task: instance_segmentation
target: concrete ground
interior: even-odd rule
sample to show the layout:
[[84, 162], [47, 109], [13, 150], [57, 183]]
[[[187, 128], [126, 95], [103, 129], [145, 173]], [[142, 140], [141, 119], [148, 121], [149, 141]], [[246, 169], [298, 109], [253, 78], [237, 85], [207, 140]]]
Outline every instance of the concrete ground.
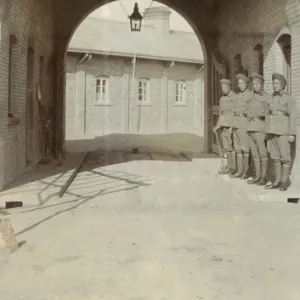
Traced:
[[219, 159], [208, 155], [190, 160], [183, 155], [155, 153], [132, 154], [119, 151], [111, 152], [97, 151], [90, 153], [81, 170], [62, 199], [58, 198], [57, 193], [80, 161], [84, 154], [69, 155], [66, 164], [60, 167], [41, 166], [35, 171], [21, 178], [8, 190], [1, 193], [0, 203], [14, 199], [24, 199], [24, 208], [2, 211], [3, 217], [11, 217], [18, 240], [27, 242], [14, 254], [0, 256], [0, 300], [56, 300], [124, 299], [141, 300], [176, 299], [269, 300], [300, 300], [300, 265], [299, 261], [300, 245], [298, 234], [300, 227], [299, 205], [286, 202], [287, 194], [278, 198], [279, 192], [268, 194], [262, 188], [248, 186], [239, 179], [234, 180], [215, 175], [220, 165]]

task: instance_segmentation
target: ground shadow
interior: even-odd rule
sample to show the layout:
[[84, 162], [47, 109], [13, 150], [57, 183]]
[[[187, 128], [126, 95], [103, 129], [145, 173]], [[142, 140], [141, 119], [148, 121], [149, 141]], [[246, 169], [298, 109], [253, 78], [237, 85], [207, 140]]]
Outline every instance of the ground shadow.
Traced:
[[[21, 187], [26, 185], [26, 192], [30, 192], [43, 193], [51, 187], [63, 186], [69, 177], [70, 172], [79, 164], [85, 151], [89, 153], [89, 161], [93, 163], [86, 164], [80, 172], [91, 170], [97, 166], [106, 166], [124, 163], [137, 160], [168, 161], [190, 162], [194, 159], [211, 159], [219, 157], [215, 154], [209, 153], [203, 153], [202, 148], [203, 138], [190, 133], [180, 133], [176, 134], [147, 135], [139, 134], [132, 134], [128, 135], [120, 134], [112, 134], [92, 139], [68, 141], [68, 148], [69, 152], [66, 153], [66, 161], [59, 167], [55, 163], [49, 164], [40, 164], [36, 166], [34, 170], [19, 177], [15, 180], [2, 191], [0, 197], [17, 192], [13, 190], [17, 188], [20, 194]], [[39, 189], [32, 183], [39, 182], [45, 185], [43, 189]]]

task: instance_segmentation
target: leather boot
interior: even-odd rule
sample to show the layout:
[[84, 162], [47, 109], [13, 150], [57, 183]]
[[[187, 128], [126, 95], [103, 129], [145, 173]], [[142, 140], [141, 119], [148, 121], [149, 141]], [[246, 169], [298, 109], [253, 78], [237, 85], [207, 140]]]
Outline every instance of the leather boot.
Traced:
[[274, 161], [275, 176], [275, 180], [274, 183], [265, 186], [266, 189], [279, 189], [281, 186], [281, 171], [282, 167], [281, 166], [281, 162], [276, 160], [277, 161]]
[[243, 174], [241, 178], [242, 179], [248, 179], [249, 177], [248, 173], [249, 169], [249, 153], [244, 153], [244, 161]]
[[237, 172], [229, 177], [234, 178], [239, 178], [243, 175], [243, 171], [244, 165], [243, 155], [242, 153], [238, 153], [237, 156]]
[[229, 152], [229, 154], [231, 157], [231, 170], [230, 174], [232, 175], [236, 173], [237, 168], [236, 153], [235, 151], [231, 151], [233, 152]]
[[267, 175], [267, 171], [268, 161], [263, 161], [261, 164], [261, 173], [259, 182], [257, 183], [259, 186], [263, 186], [267, 184], [267, 178], [266, 180]]
[[230, 154], [231, 153], [227, 152], [227, 165], [223, 170], [223, 168], [217, 173], [221, 175], [229, 174], [231, 171], [231, 159], [232, 159]]
[[282, 183], [280, 189], [280, 191], [287, 191], [289, 184], [290, 167], [290, 165], [283, 164], [282, 173]]
[[261, 168], [260, 159], [258, 158], [253, 158], [254, 165], [255, 169], [255, 177], [252, 179], [247, 181], [248, 184], [254, 184], [258, 182], [259, 182], [261, 174]]

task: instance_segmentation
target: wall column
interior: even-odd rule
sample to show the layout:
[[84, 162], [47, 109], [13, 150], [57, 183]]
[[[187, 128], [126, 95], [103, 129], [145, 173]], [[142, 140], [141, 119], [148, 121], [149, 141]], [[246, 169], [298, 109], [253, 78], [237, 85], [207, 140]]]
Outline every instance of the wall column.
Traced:
[[81, 64], [78, 68], [78, 75], [77, 73], [78, 79], [77, 94], [75, 107], [76, 105], [76, 137], [80, 137], [85, 135], [86, 133], [85, 131], [86, 123], [86, 73], [85, 66]]
[[168, 127], [168, 82], [167, 71], [167, 67], [164, 63], [163, 67], [163, 71], [161, 81], [161, 133], [168, 132], [169, 128]]

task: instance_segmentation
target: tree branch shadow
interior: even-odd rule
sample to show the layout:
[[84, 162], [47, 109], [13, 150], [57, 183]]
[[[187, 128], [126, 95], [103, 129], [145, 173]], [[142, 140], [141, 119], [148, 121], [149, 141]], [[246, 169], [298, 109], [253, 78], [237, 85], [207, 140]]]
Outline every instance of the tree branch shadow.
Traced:
[[81, 199], [75, 200], [68, 202], [76, 202], [80, 201], [80, 202], [73, 206], [54, 213], [39, 221], [22, 230], [15, 234], [17, 236], [21, 235], [27, 232], [52, 219], [62, 214], [73, 210], [77, 208], [98, 196], [101, 196], [117, 192], [123, 191], [127, 191], [135, 189], [140, 187], [138, 184], [137, 186], [120, 189], [116, 191], [106, 192], [105, 194], [106, 189], [103, 189], [91, 196], [86, 197]]

